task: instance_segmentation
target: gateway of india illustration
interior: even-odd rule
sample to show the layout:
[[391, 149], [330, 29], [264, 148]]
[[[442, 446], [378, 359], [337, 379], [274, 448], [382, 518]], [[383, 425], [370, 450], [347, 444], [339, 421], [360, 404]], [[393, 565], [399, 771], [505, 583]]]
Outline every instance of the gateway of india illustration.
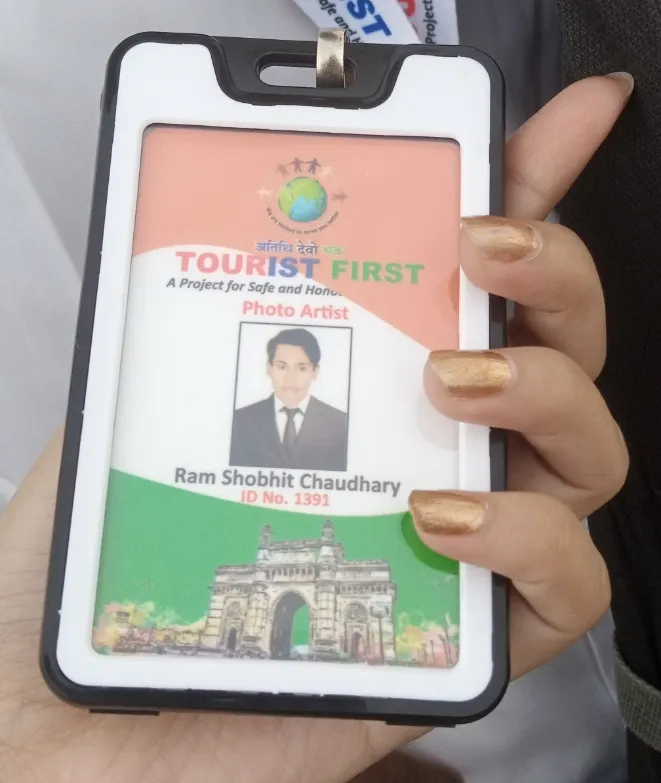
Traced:
[[[329, 520], [323, 523], [321, 538], [309, 540], [275, 541], [271, 527], [267, 525], [262, 529], [255, 564], [219, 567], [216, 572], [206, 624], [200, 640], [200, 651], [225, 655], [281, 659], [343, 660], [353, 662], [394, 663], [396, 659], [393, 615], [396, 593], [388, 562], [381, 560], [346, 561], [343, 546], [335, 541], [334, 527]], [[295, 614], [306, 604], [308, 609], [310, 625], [308, 646], [301, 653], [291, 647]]]

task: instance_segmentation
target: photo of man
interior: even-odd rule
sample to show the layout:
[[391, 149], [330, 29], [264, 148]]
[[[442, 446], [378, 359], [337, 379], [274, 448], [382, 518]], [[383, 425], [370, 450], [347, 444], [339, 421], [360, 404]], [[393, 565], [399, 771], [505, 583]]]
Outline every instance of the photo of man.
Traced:
[[302, 328], [284, 329], [269, 340], [266, 346], [266, 372], [273, 391], [271, 395], [255, 403], [237, 409], [234, 414], [229, 464], [233, 466], [343, 471], [347, 468], [347, 440], [348, 418], [347, 413], [320, 400], [310, 392], [320, 373], [321, 351], [318, 340], [309, 330]]

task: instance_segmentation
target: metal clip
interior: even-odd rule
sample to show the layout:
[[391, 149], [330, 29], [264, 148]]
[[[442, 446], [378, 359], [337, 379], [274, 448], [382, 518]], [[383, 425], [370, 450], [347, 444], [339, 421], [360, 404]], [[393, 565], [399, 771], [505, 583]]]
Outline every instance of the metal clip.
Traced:
[[349, 40], [346, 31], [340, 28], [326, 28], [320, 30], [318, 40], [316, 74], [316, 83], [318, 88], [345, 88], [347, 81], [345, 54], [346, 44]]

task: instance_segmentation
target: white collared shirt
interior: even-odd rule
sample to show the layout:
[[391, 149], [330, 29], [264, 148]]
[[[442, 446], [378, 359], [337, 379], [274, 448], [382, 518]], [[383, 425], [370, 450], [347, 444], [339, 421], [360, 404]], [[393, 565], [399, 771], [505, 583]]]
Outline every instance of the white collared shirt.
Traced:
[[[274, 405], [277, 425], [281, 443], [284, 438], [284, 434], [288, 418], [286, 412], [281, 409], [288, 407], [276, 396], [274, 396]], [[302, 425], [310, 399], [310, 394], [297, 406], [297, 412], [294, 417], [294, 424], [297, 435]]]

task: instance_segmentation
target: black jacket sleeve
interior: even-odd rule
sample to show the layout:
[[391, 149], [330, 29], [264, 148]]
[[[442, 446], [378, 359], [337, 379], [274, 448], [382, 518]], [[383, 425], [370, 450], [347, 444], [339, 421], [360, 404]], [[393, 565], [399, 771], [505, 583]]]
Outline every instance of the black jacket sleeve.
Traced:
[[[590, 248], [597, 264], [606, 296], [609, 332], [607, 367], [598, 383], [625, 435], [632, 458], [629, 480], [617, 498], [591, 520], [592, 535], [608, 564], [611, 575], [617, 643], [624, 661], [638, 676], [657, 689], [661, 688], [661, 53], [661, 3], [655, 0], [558, 0], [563, 27], [565, 76], [568, 83], [587, 76], [627, 70], [634, 76], [637, 85], [630, 103], [615, 129], [561, 207], [562, 222], [577, 232]], [[644, 783], [661, 780], [661, 755], [629, 733], [629, 780]]]

